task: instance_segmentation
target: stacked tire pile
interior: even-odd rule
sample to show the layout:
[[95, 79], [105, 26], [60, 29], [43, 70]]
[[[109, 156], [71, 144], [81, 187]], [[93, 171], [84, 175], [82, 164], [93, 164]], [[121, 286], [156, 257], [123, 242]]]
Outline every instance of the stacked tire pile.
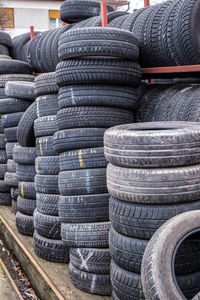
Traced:
[[0, 32], [0, 58], [7, 58], [7, 60], [10, 56], [10, 54], [12, 47], [12, 41], [10, 35], [8, 33], [1, 31]]
[[[145, 123], [117, 126], [107, 130], [104, 137], [104, 149], [106, 158], [110, 163], [107, 169], [107, 184], [110, 195], [110, 215], [111, 227], [109, 244], [112, 258], [111, 267], [111, 279], [113, 290], [113, 299], [131, 300], [143, 299], [140, 271], [143, 254], [149, 240], [158, 228], [166, 221], [176, 215], [191, 210], [198, 210], [200, 206], [199, 195], [200, 158], [199, 153], [199, 139], [200, 129], [198, 124], [187, 122], [163, 122], [161, 123]], [[199, 279], [200, 271], [200, 242], [195, 236], [181, 245], [177, 253], [175, 261], [175, 272], [180, 288], [187, 299], [191, 299], [200, 289]]]
[[137, 122], [167, 121], [182, 121], [199, 122], [200, 120], [199, 114], [200, 104], [199, 94], [200, 90], [200, 84], [178, 84], [176, 85], [153, 85], [149, 87], [139, 100], [138, 107], [135, 114], [135, 118]]
[[8, 81], [5, 86], [5, 93], [8, 98], [2, 99], [1, 104], [2, 108], [1, 111], [2, 115], [1, 119], [4, 130], [6, 140], [7, 158], [7, 171], [5, 174], [5, 183], [11, 188], [12, 204], [13, 210], [15, 213], [17, 209], [16, 204], [18, 193], [18, 180], [16, 172], [16, 165], [13, 159], [13, 150], [16, 144], [18, 146], [17, 139], [17, 134], [18, 124], [20, 120], [26, 109], [30, 106], [32, 101], [34, 101], [34, 97], [33, 84], [32, 82], [16, 81]]
[[36, 194], [37, 203], [34, 218], [35, 231], [34, 236], [34, 248], [37, 255], [44, 259], [55, 262], [69, 262], [69, 248], [65, 246], [61, 239], [61, 223], [59, 219], [58, 212], [59, 189], [58, 188], [59, 158], [56, 152], [54, 151], [52, 142], [53, 134], [57, 131], [56, 116], [58, 109], [58, 87], [56, 83], [55, 73], [49, 73], [36, 78], [35, 83], [35, 87], [37, 119], [35, 120], [34, 129], [36, 140], [37, 159], [35, 163], [37, 174], [35, 178]]
[[36, 193], [34, 183], [34, 178], [36, 173], [35, 170], [35, 165], [36, 151], [35, 147], [27, 147], [15, 146], [13, 152], [13, 157], [16, 164], [16, 170], [17, 178], [19, 181], [19, 187], [18, 192], [17, 205], [18, 211], [16, 215], [16, 224], [18, 231], [22, 234], [26, 235], [33, 236], [34, 228], [33, 219], [33, 215], [36, 205]]
[[[106, 163], [103, 151], [103, 136], [105, 129], [118, 124], [133, 122], [133, 114], [130, 110], [134, 110], [137, 104], [137, 97], [136, 86], [140, 84], [141, 75], [140, 66], [136, 63], [139, 52], [137, 39], [131, 34], [123, 31], [119, 32], [113, 29], [98, 28], [92, 29], [83, 29], [65, 32], [59, 40], [59, 49], [58, 53], [61, 61], [57, 66], [56, 73], [57, 82], [59, 86], [58, 102], [59, 110], [57, 114], [57, 125], [59, 131], [54, 134], [53, 145], [59, 156], [59, 166], [60, 170], [58, 180], [59, 190], [61, 194], [58, 207], [60, 220], [62, 222], [61, 231], [62, 241], [71, 248], [70, 257], [70, 277], [73, 284], [78, 288], [93, 294], [110, 295], [111, 291], [110, 278], [110, 256], [108, 246], [108, 234], [110, 226], [108, 212], [108, 198], [106, 182]], [[123, 47], [124, 42], [128, 45], [126, 51]]]

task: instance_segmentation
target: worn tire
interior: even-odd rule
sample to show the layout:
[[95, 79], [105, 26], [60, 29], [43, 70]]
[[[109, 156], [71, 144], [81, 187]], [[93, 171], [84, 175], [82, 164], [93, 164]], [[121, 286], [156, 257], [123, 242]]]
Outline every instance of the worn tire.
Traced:
[[36, 150], [37, 156], [56, 156], [57, 154], [55, 150], [54, 151], [53, 142], [53, 136], [45, 136], [36, 139]]
[[28, 164], [30, 165], [20, 164], [18, 163], [16, 167], [16, 171], [17, 177], [19, 181], [31, 182], [35, 180], [34, 179], [36, 174], [35, 167], [35, 163], [34, 165]]
[[43, 259], [53, 262], [60, 263], [68, 263], [69, 261], [69, 248], [65, 246], [63, 242], [59, 240], [48, 239], [48, 238], [43, 237], [36, 232], [35, 230], [34, 235], [34, 250], [36, 254], [37, 255]]
[[8, 97], [21, 99], [33, 101], [35, 99], [34, 88], [34, 83], [30, 82], [26, 82], [20, 81], [22, 82], [7, 82], [5, 86], [5, 92]]
[[47, 194], [59, 194], [58, 181], [58, 176], [56, 175], [38, 175], [38, 173], [35, 177], [35, 187], [37, 192]]
[[58, 204], [58, 209], [60, 221], [64, 223], [82, 223], [103, 222], [109, 220], [109, 213], [108, 206], [109, 194], [95, 194], [91, 195], [72, 196], [70, 197], [64, 196], [60, 196]]
[[16, 112], [18, 113], [14, 113], [6, 114], [2, 115], [1, 118], [2, 126], [5, 128], [14, 127], [18, 126], [18, 124], [24, 112]]
[[1, 59], [0, 62], [0, 74], [30, 74], [30, 76], [33, 72], [33, 71], [32, 67], [28, 64], [24, 62], [17, 60], [5, 59]]
[[46, 136], [50, 136], [54, 134], [58, 130], [57, 128], [56, 115], [52, 116], [47, 116], [41, 117], [36, 119], [34, 123], [34, 130], [35, 136], [36, 138]]
[[[12, 199], [10, 193], [2, 192], [4, 193], [0, 192], [0, 205], [11, 206], [11, 203]], [[8, 190], [7, 192], [9, 192]]]
[[21, 164], [26, 164], [30, 165], [31, 164], [35, 164], [35, 160], [37, 156], [35, 147], [27, 147], [15, 146], [13, 152], [13, 159], [14, 159], [16, 163]]
[[25, 215], [19, 212], [17, 212], [16, 215], [16, 225], [19, 232], [24, 235], [33, 236], [34, 231], [33, 216], [31, 216]]
[[59, 157], [57, 156], [47, 156], [43, 157], [37, 157], [35, 163], [35, 167], [37, 174], [42, 175], [58, 175], [59, 171]]
[[57, 114], [58, 110], [58, 98], [57, 94], [52, 94], [50, 95], [46, 95], [38, 97], [37, 97], [36, 101], [37, 109], [37, 118], [46, 116], [55, 115]]
[[46, 237], [52, 239], [61, 239], [61, 223], [58, 216], [54, 216], [46, 215], [42, 214], [36, 209], [34, 213], [34, 227], [38, 234], [39, 234], [44, 237]]
[[18, 187], [19, 195], [24, 198], [32, 199], [36, 199], [36, 191], [34, 182], [23, 182], [19, 181]]
[[32, 216], [36, 207], [36, 201], [33, 199], [29, 199], [23, 198], [20, 196], [18, 196], [17, 201], [17, 203], [18, 211], [26, 215], [30, 215]]
[[37, 77], [36, 78], [34, 82], [34, 90], [36, 97], [49, 94], [57, 94], [59, 90], [59, 89], [56, 83], [55, 73], [46, 73], [48, 74], [44, 74]]
[[[58, 216], [58, 207], [59, 197], [61, 196], [57, 195], [47, 194], [37, 193], [36, 196], [36, 200], [37, 210], [41, 213], [47, 215]], [[61, 219], [60, 220], [61, 222]]]

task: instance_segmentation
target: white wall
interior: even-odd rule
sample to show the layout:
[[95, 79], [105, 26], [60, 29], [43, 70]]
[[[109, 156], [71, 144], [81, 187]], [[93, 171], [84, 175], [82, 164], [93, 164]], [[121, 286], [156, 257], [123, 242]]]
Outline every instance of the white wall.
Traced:
[[2, 3], [2, 4], [4, 7], [19, 8], [29, 8], [46, 9], [55, 9], [55, 10], [59, 9], [61, 4], [64, 1], [41, 1], [17, 0], [3, 0]]
[[14, 11], [15, 28], [29, 28], [30, 26], [34, 26], [36, 30], [37, 29], [47, 29], [49, 26], [49, 13], [47, 9], [37, 9], [19, 8], [15, 8]]

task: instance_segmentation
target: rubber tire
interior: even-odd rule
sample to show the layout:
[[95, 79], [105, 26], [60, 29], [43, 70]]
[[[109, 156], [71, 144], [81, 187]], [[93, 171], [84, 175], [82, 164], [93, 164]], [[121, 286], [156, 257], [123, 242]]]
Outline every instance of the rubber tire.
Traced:
[[108, 163], [107, 172], [107, 184], [110, 195], [119, 199], [135, 203], [146, 204], [169, 204], [184, 203], [198, 200], [200, 196], [199, 187], [199, 183], [200, 165], [189, 166], [183, 167], [161, 168], [138, 169], [134, 168], [125, 168], [114, 166]]
[[20, 196], [18, 196], [17, 201], [17, 203], [18, 211], [22, 213], [23, 214], [27, 215], [31, 215], [32, 216], [36, 207], [36, 201], [33, 199], [29, 199], [23, 198]]
[[[36, 196], [36, 202], [37, 210], [41, 213], [46, 215], [59, 216], [58, 211], [58, 207], [59, 197], [61, 196], [57, 195], [47, 194], [37, 193]], [[61, 219], [60, 220], [61, 222]]]
[[54, 134], [53, 140], [53, 144], [55, 151], [59, 153], [62, 152], [79, 149], [88, 148], [103, 147], [103, 136], [106, 129], [107, 128], [81, 128], [79, 129], [74, 129], [58, 131]]
[[29, 164], [27, 165], [35, 164], [35, 160], [37, 156], [35, 147], [27, 147], [15, 146], [13, 152], [13, 159], [14, 159], [16, 163], [21, 164], [25, 164], [23, 165]]
[[59, 158], [59, 165], [60, 171], [74, 170], [79, 169], [83, 169], [94, 168], [105, 167], [107, 166], [107, 162], [104, 155], [104, 150], [103, 146], [98, 148], [94, 148], [84, 149], [74, 150], [66, 152], [60, 153]]
[[45, 136], [36, 139], [36, 150], [37, 156], [56, 156], [57, 154], [55, 150], [54, 151], [53, 142], [53, 136]]
[[34, 199], [32, 200], [36, 199], [36, 191], [34, 182], [23, 182], [19, 181], [18, 186], [19, 195], [23, 198]]
[[10, 59], [1, 59], [0, 62], [0, 74], [30, 74], [30, 76], [33, 72], [33, 71], [32, 67], [28, 64], [24, 62], [18, 60]]
[[35, 76], [26, 74], [0, 74], [0, 88], [6, 87], [5, 86], [6, 82], [9, 81], [24, 81], [33, 82], [35, 78]]
[[34, 231], [33, 216], [31, 216], [25, 215], [19, 212], [17, 212], [16, 215], [16, 225], [19, 232], [24, 235], [33, 236]]
[[34, 101], [35, 97], [34, 90], [34, 83], [30, 82], [26, 82], [20, 81], [22, 82], [7, 82], [5, 86], [5, 92], [8, 97], [22, 99], [27, 100]]
[[1, 118], [2, 126], [5, 128], [14, 127], [18, 126], [18, 124], [23, 114], [23, 112], [16, 112], [18, 113], [13, 113], [2, 115]]
[[108, 207], [109, 201], [109, 194], [95, 194], [91, 195], [72, 196], [70, 197], [64, 196], [59, 196], [58, 209], [60, 221], [64, 223], [85, 223], [100, 222], [109, 221], [109, 212]]
[[5, 138], [7, 142], [13, 142], [17, 141], [17, 128], [19, 127], [11, 127], [9, 128], [5, 128], [4, 130]]
[[112, 84], [129, 85], [133, 87], [136, 87], [140, 85], [141, 77], [141, 70], [139, 64], [131, 61], [123, 59], [107, 58], [99, 59], [95, 58], [91, 59], [87, 58], [81, 58], [77, 59], [72, 59], [61, 62], [57, 65], [56, 70], [56, 74], [57, 84], [60, 86], [71, 84], [94, 83], [105, 83]]
[[38, 175], [38, 173], [35, 177], [35, 187], [37, 192], [47, 194], [59, 194], [58, 181], [58, 176], [56, 175]]
[[[9, 206], [11, 206], [11, 201], [12, 201], [10, 193], [2, 192], [4, 193], [0, 192], [0, 205]], [[6, 191], [9, 192], [9, 190]]]
[[110, 274], [110, 263], [111, 259], [110, 254], [110, 250], [108, 249], [85, 248], [71, 248], [70, 251], [70, 262], [73, 266], [82, 271], [91, 273], [100, 274]]
[[[158, 299], [165, 299], [167, 296], [170, 299], [183, 299], [176, 287], [172, 273], [172, 258], [175, 248], [181, 239], [187, 234], [195, 229], [199, 230], [200, 225], [199, 218], [199, 211], [191, 211], [177, 216], [171, 219], [162, 226], [158, 230], [147, 245], [143, 258], [141, 271], [143, 291], [147, 299], [152, 299], [156, 293]], [[199, 285], [198, 276], [199, 278], [199, 272], [186, 275], [176, 278], [185, 297], [190, 298], [194, 297], [198, 293]], [[168, 278], [167, 283], [163, 284], [163, 276]], [[165, 262], [161, 261], [165, 252]], [[171, 233], [175, 227], [177, 231], [173, 231], [173, 236]], [[162, 274], [157, 270], [162, 270]], [[155, 288], [152, 290], [152, 285]]]
[[61, 35], [58, 45], [58, 55], [61, 61], [73, 58], [88, 56], [104, 56], [115, 57], [137, 61], [139, 58], [139, 43], [137, 39], [133, 33], [126, 31], [118, 29], [105, 27], [94, 28], [88, 28], [74, 29], [67, 31]]
[[38, 97], [37, 97], [36, 101], [37, 109], [37, 118], [46, 116], [55, 115], [57, 114], [58, 110], [58, 98], [57, 94], [52, 94], [50, 95], [46, 95]]
[[34, 123], [34, 130], [35, 136], [36, 138], [40, 137], [53, 135], [58, 129], [57, 127], [56, 116], [44, 116], [46, 117], [41, 117], [36, 119]]
[[60, 240], [61, 238], [61, 223], [58, 216], [53, 216], [41, 214], [37, 209], [35, 209], [34, 214], [34, 227], [38, 234], [39, 234], [44, 237], [46, 237], [52, 239]]
[[58, 85], [57, 87], [55, 73], [53, 72], [51, 73], [43, 74], [37, 77], [36, 78], [34, 82], [34, 90], [36, 97], [43, 95], [52, 94], [57, 94], [59, 90]]
[[13, 153], [14, 147], [20, 145], [16, 142], [11, 142], [13, 143], [6, 143], [6, 153], [7, 159], [13, 159]]
[[[7, 168], [6, 168], [8, 172], [13, 173], [17, 172], [16, 171], [16, 164], [14, 160], [8, 159], [7, 162]], [[0, 165], [0, 169], [1, 167], [2, 166], [4, 165]]]
[[0, 100], [0, 108], [1, 114], [6, 114], [20, 112], [25, 111], [30, 106], [30, 102], [27, 102], [29, 101], [13, 98], [5, 98]]
[[159, 168], [164, 167], [169, 167], [183, 166], [197, 164], [200, 162], [200, 157], [199, 153], [200, 145], [199, 139], [200, 133], [198, 126], [193, 123], [177, 122], [153, 122], [146, 124], [144, 123], [123, 125], [107, 130], [104, 136], [104, 148], [106, 159], [114, 165], [128, 167], [150, 168], [157, 167]]
[[79, 224], [73, 223], [70, 224], [64, 223], [61, 224], [61, 236], [62, 240], [66, 245], [70, 247], [82, 248], [107, 248], [108, 246], [108, 238], [110, 226], [110, 222], [101, 222], [99, 223], [77, 223]]
[[80, 84], [78, 85], [69, 85], [60, 87], [58, 95], [58, 105], [60, 109], [68, 107], [81, 106], [96, 106], [94, 105], [113, 107], [117, 107], [126, 109], [135, 110], [137, 106], [138, 99], [137, 90], [133, 88], [126, 86], [117, 85], [99, 84]]
[[94, 169], [85, 169], [81, 170], [65, 171], [59, 173], [58, 178], [58, 183], [60, 194], [63, 196], [85, 195], [96, 194], [100, 194], [107, 193], [106, 174], [106, 168], [96, 168]]
[[29, 164], [31, 165], [17, 164], [16, 171], [17, 177], [19, 181], [31, 182], [35, 180], [34, 179], [36, 174], [35, 168], [35, 164], [33, 165]]
[[94, 106], [80, 106], [74, 107], [66, 108], [59, 110], [57, 116], [57, 122], [58, 130], [71, 129], [83, 127], [88, 127], [86, 128], [94, 127], [107, 128], [118, 125], [126, 123], [130, 123], [134, 122], [133, 112], [123, 109], [106, 107]]
[[60, 263], [68, 263], [69, 261], [69, 248], [64, 245], [62, 241], [50, 239], [43, 237], [36, 232], [38, 231], [34, 231], [34, 237], [33, 235], [34, 243], [34, 250], [37, 256], [38, 256], [43, 259], [53, 262]]
[[37, 174], [42, 175], [58, 175], [59, 171], [59, 157], [57, 156], [47, 156], [43, 157], [37, 157], [35, 163], [35, 167]]
[[18, 187], [18, 178], [16, 174], [17, 173], [12, 173], [6, 172], [4, 176], [4, 181], [6, 186], [9, 187]]

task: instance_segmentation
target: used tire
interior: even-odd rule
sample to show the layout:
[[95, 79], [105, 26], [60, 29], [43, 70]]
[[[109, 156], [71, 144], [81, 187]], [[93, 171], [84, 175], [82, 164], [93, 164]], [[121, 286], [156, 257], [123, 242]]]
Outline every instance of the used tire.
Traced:
[[35, 167], [37, 174], [42, 175], [58, 175], [59, 171], [59, 157], [57, 156], [47, 156], [43, 157], [37, 157], [35, 163]]
[[6, 172], [4, 178], [5, 185], [7, 185], [9, 187], [18, 187], [18, 178], [16, 173], [14, 173]]
[[18, 113], [13, 113], [2, 115], [1, 118], [2, 126], [5, 128], [14, 127], [18, 126], [18, 124], [24, 112], [16, 112]]
[[49, 95], [46, 95], [38, 97], [37, 97], [36, 101], [37, 109], [37, 118], [45, 116], [56, 115], [58, 111], [58, 98], [57, 94], [53, 94]]
[[21, 99], [33, 101], [35, 99], [34, 88], [34, 83], [30, 82], [26, 82], [20, 81], [22, 82], [7, 82], [5, 86], [5, 92], [8, 97], [16, 98]]
[[32, 199], [36, 199], [36, 191], [34, 182], [22, 182], [20, 181], [18, 185], [18, 187], [19, 195], [24, 198]]
[[17, 203], [18, 211], [22, 213], [27, 215], [31, 215], [32, 216], [34, 211], [36, 207], [36, 201], [33, 199], [29, 199], [23, 198], [20, 196], [18, 196], [17, 201]]
[[108, 204], [109, 194], [92, 194], [94, 195], [68, 196], [60, 196], [58, 204], [58, 209], [59, 213], [60, 221], [64, 223], [82, 223], [103, 222], [109, 220], [108, 208]]
[[45, 136], [36, 139], [36, 150], [37, 156], [56, 156], [57, 154], [55, 150], [54, 151], [53, 142], [53, 136]]
[[40, 213], [47, 215], [59, 216], [58, 215], [58, 207], [59, 197], [61, 196], [57, 195], [47, 194], [37, 193], [36, 197], [36, 201], [37, 209]]
[[46, 73], [48, 74], [44, 74], [37, 77], [36, 78], [34, 82], [34, 90], [36, 97], [43, 95], [52, 94], [57, 94], [59, 89], [56, 83], [55, 73]]
[[59, 194], [58, 181], [58, 176], [56, 175], [38, 175], [38, 173], [35, 177], [35, 187], [37, 192], [47, 194]]
[[49, 239], [41, 236], [35, 230], [34, 235], [34, 250], [36, 254], [40, 257], [44, 259], [52, 262], [63, 263], [68, 263], [69, 261], [69, 248], [64, 245], [62, 241], [58, 240]]
[[46, 116], [38, 118], [37, 118], [34, 123], [34, 130], [35, 136], [36, 138], [44, 136], [49, 136], [54, 134], [58, 130], [57, 127], [56, 116]]
[[13, 152], [13, 157], [16, 163], [21, 164], [26, 164], [30, 165], [31, 164], [35, 164], [35, 160], [37, 156], [35, 147], [27, 147], [15, 146]]
[[24, 235], [33, 236], [34, 230], [33, 220], [33, 216], [26, 215], [19, 212], [17, 212], [16, 215], [16, 225], [19, 232]]
[[36, 174], [35, 168], [35, 165], [31, 165], [17, 164], [16, 170], [17, 178], [21, 181], [26, 181], [30, 182], [35, 180], [34, 179]]
[[100, 194], [107, 193], [106, 174], [106, 168], [98, 168], [94, 169], [88, 169], [80, 170], [66, 171], [60, 172], [58, 176], [58, 183], [60, 194], [64, 196], [81, 195]]
[[0, 193], [0, 205], [10, 206], [11, 204], [12, 199], [10, 193], [8, 189], [6, 194], [6, 192]]
[[107, 248], [108, 246], [108, 236], [109, 232], [110, 224], [109, 222], [103, 222], [99, 223], [94, 223], [70, 224], [62, 223], [61, 228], [61, 234], [62, 240], [67, 246], [71, 247], [102, 248]]
[[30, 74], [30, 76], [33, 72], [33, 71], [32, 67], [28, 64], [24, 62], [17, 60], [5, 59], [1, 59], [0, 62], [0, 74]]
[[42, 235], [41, 236], [53, 239], [61, 239], [61, 223], [58, 216], [53, 216], [41, 214], [37, 209], [34, 212], [34, 227], [38, 234]]

